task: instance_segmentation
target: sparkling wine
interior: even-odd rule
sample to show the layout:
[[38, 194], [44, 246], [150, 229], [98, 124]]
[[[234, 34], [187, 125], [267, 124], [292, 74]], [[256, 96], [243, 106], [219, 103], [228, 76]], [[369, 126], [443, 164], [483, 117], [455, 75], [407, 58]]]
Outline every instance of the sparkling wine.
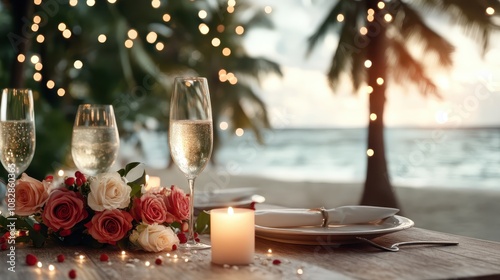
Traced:
[[204, 169], [210, 158], [212, 150], [213, 134], [213, 126], [211, 121], [207, 120], [178, 120], [171, 122], [170, 133], [170, 147], [173, 159], [182, 172], [186, 174], [189, 177], [194, 178]]
[[33, 157], [35, 149], [35, 127], [33, 121], [2, 121], [0, 124], [0, 135], [1, 161], [5, 169], [10, 170], [7, 166], [15, 165], [15, 173], [17, 175], [27, 169]]
[[99, 173], [106, 172], [114, 162], [117, 156], [119, 147], [119, 140], [118, 133], [115, 127], [73, 127], [72, 148], [72, 156], [76, 166], [84, 173], [90, 175], [95, 175]]

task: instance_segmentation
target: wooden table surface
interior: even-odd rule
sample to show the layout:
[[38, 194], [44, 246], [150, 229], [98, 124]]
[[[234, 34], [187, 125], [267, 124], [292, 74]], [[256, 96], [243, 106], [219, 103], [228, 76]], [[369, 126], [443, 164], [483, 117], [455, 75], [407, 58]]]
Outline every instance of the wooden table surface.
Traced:
[[[15, 272], [8, 271], [8, 251], [2, 251], [0, 259], [0, 279], [69, 279], [68, 272], [73, 269], [77, 272], [77, 279], [258, 279], [451, 279], [463, 278], [486, 279], [500, 279], [500, 243], [453, 235], [416, 228], [412, 228], [373, 239], [383, 244], [412, 240], [450, 240], [459, 242], [459, 246], [418, 246], [404, 247], [398, 252], [386, 252], [365, 244], [357, 244], [337, 246], [299, 245], [286, 244], [260, 239], [256, 239], [256, 251], [254, 264], [247, 266], [222, 266], [211, 264], [210, 250], [204, 250], [191, 253], [178, 250], [168, 255], [164, 253], [128, 252], [124, 255], [117, 249], [110, 247], [99, 249], [80, 247], [63, 247], [57, 244], [35, 249], [27, 245], [17, 244]], [[25, 265], [25, 258], [28, 253], [34, 254], [42, 263], [42, 268]], [[98, 259], [103, 252], [109, 256], [109, 262], [102, 262]], [[63, 262], [58, 264], [56, 256], [63, 253], [67, 259]], [[159, 257], [163, 260], [161, 265], [156, 265], [155, 260]], [[209, 242], [209, 236], [202, 236], [203, 241]], [[280, 265], [273, 264], [273, 260], [280, 260]], [[48, 268], [50, 264], [55, 266], [52, 272]], [[267, 253], [270, 248], [273, 253]]]

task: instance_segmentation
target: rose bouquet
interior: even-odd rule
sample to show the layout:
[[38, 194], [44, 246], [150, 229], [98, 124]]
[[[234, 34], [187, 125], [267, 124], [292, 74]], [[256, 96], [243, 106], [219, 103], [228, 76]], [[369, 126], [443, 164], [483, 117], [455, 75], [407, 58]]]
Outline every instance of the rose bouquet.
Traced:
[[[24, 174], [16, 181], [15, 192], [15, 207], [8, 218], [0, 216], [0, 230], [4, 238], [15, 238], [19, 241], [31, 241], [36, 247], [43, 246], [48, 236], [54, 236], [59, 240], [67, 244], [79, 244], [83, 243], [99, 246], [108, 244], [154, 252], [175, 250], [180, 241], [184, 240], [181, 228], [186, 229], [186, 221], [189, 217], [189, 197], [180, 189], [174, 186], [170, 188], [145, 188], [145, 172], [137, 180], [128, 182], [125, 178], [129, 171], [135, 168], [140, 163], [131, 163], [119, 171], [99, 174], [88, 178], [78, 170], [73, 177], [66, 177], [60, 185], [56, 186], [52, 176], [48, 176], [41, 182]], [[15, 222], [15, 232], [9, 225]]]

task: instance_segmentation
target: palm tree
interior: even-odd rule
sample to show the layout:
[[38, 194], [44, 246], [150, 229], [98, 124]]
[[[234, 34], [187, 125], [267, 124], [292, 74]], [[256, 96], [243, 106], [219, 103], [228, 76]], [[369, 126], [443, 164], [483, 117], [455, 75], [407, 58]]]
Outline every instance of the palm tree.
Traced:
[[348, 71], [356, 92], [364, 85], [368, 87], [370, 120], [368, 128], [368, 153], [367, 170], [361, 204], [398, 207], [398, 201], [390, 183], [385, 154], [384, 139], [384, 110], [386, 98], [386, 91], [389, 81], [403, 84], [409, 82], [415, 83], [423, 94], [438, 94], [436, 85], [426, 72], [423, 63], [413, 53], [416, 42], [423, 47], [424, 55], [430, 53], [437, 55], [439, 64], [446, 68], [452, 65], [451, 55], [454, 49], [453, 45], [429, 27], [417, 10], [448, 15], [451, 23], [460, 25], [468, 34], [482, 43], [483, 52], [487, 48], [489, 36], [493, 28], [498, 28], [490, 15], [500, 10], [500, 3], [496, 0], [469, 1], [465, 0], [416, 0], [411, 2], [399, 0], [386, 1], [372, 0], [339, 0], [316, 31], [309, 37], [309, 53], [331, 29], [339, 33], [338, 46], [333, 56], [330, 69], [327, 75], [332, 89], [337, 87], [341, 73]]

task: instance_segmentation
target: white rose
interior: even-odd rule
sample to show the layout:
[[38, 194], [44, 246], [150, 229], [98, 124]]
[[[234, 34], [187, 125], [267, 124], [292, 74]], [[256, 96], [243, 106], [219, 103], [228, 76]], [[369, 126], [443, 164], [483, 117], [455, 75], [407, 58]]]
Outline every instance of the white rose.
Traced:
[[125, 208], [129, 205], [131, 189], [117, 172], [111, 172], [109, 173], [102, 173], [93, 178], [90, 182], [90, 192], [88, 195], [88, 204], [92, 210], [99, 211]]
[[168, 227], [154, 223], [156, 224], [148, 225], [146, 227], [142, 227], [142, 225], [138, 225], [137, 230], [134, 230], [130, 237], [130, 241], [141, 247], [143, 250], [151, 252], [171, 251], [174, 244], [177, 245], [179, 244], [179, 239], [170, 227]]

